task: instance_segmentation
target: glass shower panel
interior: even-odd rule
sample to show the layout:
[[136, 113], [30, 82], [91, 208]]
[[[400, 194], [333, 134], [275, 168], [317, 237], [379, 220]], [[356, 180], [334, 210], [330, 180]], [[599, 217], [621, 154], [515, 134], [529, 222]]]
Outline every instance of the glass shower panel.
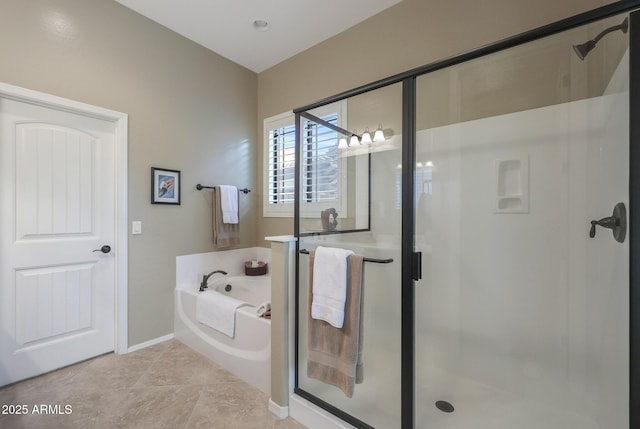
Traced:
[[[400, 427], [401, 393], [400, 379], [401, 299], [401, 161], [402, 91], [401, 84], [396, 84], [301, 114], [301, 167], [299, 233], [299, 282], [298, 389], [314, 396], [365, 424], [378, 428]], [[370, 259], [363, 264], [362, 348], [363, 368], [363, 382], [355, 385], [353, 396], [348, 398], [339, 388], [306, 375], [309, 352], [309, 256], [304, 251], [315, 250], [318, 246], [346, 249]], [[369, 133], [372, 143], [366, 143], [365, 131]], [[319, 198], [313, 193], [317, 190], [325, 193]], [[379, 128], [383, 135], [374, 136]]]
[[598, 227], [590, 238], [591, 221], [610, 216], [616, 203], [628, 204], [629, 175], [628, 166], [629, 103], [628, 34], [618, 30], [607, 35], [581, 60], [572, 47], [594, 38], [604, 29], [621, 24], [627, 16], [617, 16], [425, 75], [417, 79], [417, 142], [415, 176], [416, 250], [423, 252], [422, 280], [416, 283], [416, 384], [415, 409], [416, 427], [506, 429], [627, 429], [629, 412], [629, 313], [629, 240], [616, 241], [610, 230]]

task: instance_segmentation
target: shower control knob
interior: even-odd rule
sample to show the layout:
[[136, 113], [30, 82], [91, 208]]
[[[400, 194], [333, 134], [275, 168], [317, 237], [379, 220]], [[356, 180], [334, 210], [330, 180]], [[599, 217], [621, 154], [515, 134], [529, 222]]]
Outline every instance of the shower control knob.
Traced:
[[100, 248], [101, 249], [96, 249], [91, 252], [101, 252], [105, 254], [109, 253], [111, 252], [111, 248], [109, 245], [105, 245]]
[[612, 216], [597, 220], [592, 220], [589, 235], [593, 239], [596, 234], [596, 226], [605, 227], [603, 228], [611, 229], [615, 240], [621, 243], [624, 242], [626, 235], [626, 206], [622, 203], [618, 203], [614, 208]]

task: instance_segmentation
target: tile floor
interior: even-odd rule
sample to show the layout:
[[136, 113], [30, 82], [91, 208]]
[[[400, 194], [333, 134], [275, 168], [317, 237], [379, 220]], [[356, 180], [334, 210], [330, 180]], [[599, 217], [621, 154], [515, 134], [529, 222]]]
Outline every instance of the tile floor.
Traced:
[[[302, 425], [290, 418], [279, 420], [268, 411], [268, 396], [244, 382], [175, 339], [125, 355], [109, 354], [0, 389], [0, 429], [65, 429], [69, 428], [96, 429], [124, 428], [155, 429], [233, 428], [246, 429], [305, 429]], [[9, 405], [27, 405], [27, 415], [7, 415]], [[44, 404], [50, 413], [34, 413]]]

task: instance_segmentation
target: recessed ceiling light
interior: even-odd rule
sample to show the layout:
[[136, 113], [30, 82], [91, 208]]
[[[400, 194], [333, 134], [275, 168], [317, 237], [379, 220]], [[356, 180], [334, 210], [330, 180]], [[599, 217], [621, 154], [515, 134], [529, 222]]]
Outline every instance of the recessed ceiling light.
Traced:
[[253, 22], [253, 27], [258, 31], [267, 31], [270, 29], [270, 25], [268, 21], [259, 19]]

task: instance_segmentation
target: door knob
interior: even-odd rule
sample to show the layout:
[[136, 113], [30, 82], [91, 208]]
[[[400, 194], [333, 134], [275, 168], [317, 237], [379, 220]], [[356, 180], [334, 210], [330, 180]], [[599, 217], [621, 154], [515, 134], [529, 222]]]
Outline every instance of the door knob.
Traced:
[[607, 228], [612, 230], [613, 234], [615, 240], [621, 243], [624, 242], [626, 235], [626, 209], [624, 203], [618, 203], [614, 208], [612, 216], [597, 220], [592, 220], [589, 234], [591, 238], [594, 238], [596, 234], [596, 226]]
[[100, 249], [96, 249], [91, 252], [97, 252], [99, 251], [106, 254], [111, 252], [111, 247], [108, 245], [103, 245]]

